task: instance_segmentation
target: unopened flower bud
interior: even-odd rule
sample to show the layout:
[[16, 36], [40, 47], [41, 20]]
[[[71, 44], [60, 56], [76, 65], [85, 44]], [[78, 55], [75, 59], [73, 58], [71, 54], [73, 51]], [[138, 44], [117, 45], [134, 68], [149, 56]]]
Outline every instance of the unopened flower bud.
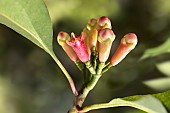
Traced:
[[99, 61], [102, 62], [106, 62], [109, 56], [112, 43], [114, 41], [115, 37], [115, 35], [111, 29], [107, 28], [105, 29], [103, 29], [99, 31], [98, 42], [97, 50], [99, 54]]
[[121, 42], [118, 48], [112, 57], [110, 63], [113, 67], [114, 66], [116, 65], [123, 60], [130, 51], [134, 49], [137, 44], [137, 40], [138, 42], [137, 37], [134, 33], [129, 33], [125, 35], [121, 40]]
[[89, 31], [86, 27], [85, 29], [84, 27], [83, 32], [85, 35], [85, 36], [89, 36], [88, 35], [90, 31], [90, 29]]
[[97, 20], [94, 18], [93, 18], [89, 20], [87, 25], [87, 29], [90, 30], [94, 28], [95, 28], [96, 24], [97, 24]]
[[70, 45], [73, 49], [77, 55], [79, 59], [83, 62], [85, 62], [89, 61], [90, 57], [90, 56], [87, 50], [84, 40], [85, 36], [83, 32], [82, 32], [81, 36], [77, 37], [77, 35], [76, 37], [74, 33], [71, 34], [71, 38], [73, 38], [69, 41], [70, 40], [66, 41], [68, 45]]
[[70, 40], [70, 36], [65, 32], [59, 32], [58, 37], [57, 35], [57, 40], [59, 44], [60, 46], [61, 44], [61, 46], [64, 50], [71, 60], [75, 62], [77, 59], [78, 61], [78, 58], [72, 47], [71, 47], [65, 42], [68, 40]]
[[90, 30], [89, 30], [86, 28], [84, 28], [83, 31], [85, 37], [84, 41], [87, 48], [88, 46], [88, 37]]
[[111, 29], [111, 23], [110, 19], [105, 16], [103, 16], [99, 18], [98, 21], [98, 29], [102, 29], [107, 28]]
[[88, 46], [91, 51], [92, 47], [96, 47], [97, 41], [98, 32], [97, 29], [93, 29], [89, 32], [88, 39]]
[[57, 40], [60, 46], [61, 44], [61, 46], [66, 43], [66, 40], [70, 40], [70, 36], [65, 32], [61, 31], [61, 33], [60, 31], [57, 37]]

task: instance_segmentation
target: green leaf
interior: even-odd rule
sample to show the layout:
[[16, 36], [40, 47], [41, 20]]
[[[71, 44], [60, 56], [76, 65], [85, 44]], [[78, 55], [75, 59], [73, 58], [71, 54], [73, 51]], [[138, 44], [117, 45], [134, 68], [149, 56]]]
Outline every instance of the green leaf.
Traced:
[[167, 41], [166, 39], [166, 42], [165, 42], [161, 45], [157, 47], [149, 49], [146, 50], [141, 58], [142, 59], [149, 58], [147, 57], [152, 57], [165, 53], [169, 53], [170, 51], [170, 37]]
[[170, 100], [169, 102], [170, 98], [170, 90], [167, 91], [162, 93], [154, 94], [152, 95], [155, 97], [160, 100], [166, 109], [167, 109], [168, 113], [170, 113]]
[[156, 66], [160, 72], [161, 72], [166, 75], [170, 77], [170, 61], [165, 61], [167, 62], [161, 62], [163, 63], [156, 64]]
[[149, 80], [142, 82], [149, 87], [155, 90], [162, 91], [164, 91], [170, 89], [170, 78], [168, 77], [164, 77], [166, 78], [161, 78], [150, 80]]
[[43, 0], [0, 0], [0, 23], [1, 23], [9, 27], [25, 37], [41, 48], [45, 50], [46, 52], [50, 54], [50, 55], [55, 61], [61, 69], [67, 78], [70, 83], [71, 87], [73, 87], [73, 90], [75, 90], [74, 87], [74, 83], [72, 79], [68, 73], [60, 62], [55, 55], [53, 51], [52, 43], [53, 35], [52, 24], [50, 19], [49, 14]]
[[44, 3], [42, 0], [0, 0], [0, 23], [1, 23], [9, 27], [22, 35], [27, 38], [34, 43], [43, 49], [48, 53], [52, 51], [52, 39], [53, 33], [51, 21], [49, 17], [49, 15]]
[[116, 107], [123, 106], [127, 106], [139, 109], [140, 110], [144, 111], [148, 113], [168, 113], [170, 110], [170, 91], [167, 91], [167, 92], [155, 94], [149, 95], [140, 95], [127, 97], [123, 98], [119, 98], [111, 100], [109, 103], [98, 104], [94, 104], [94, 105], [84, 107], [81, 111], [82, 112], [86, 112], [92, 110], [104, 108]]

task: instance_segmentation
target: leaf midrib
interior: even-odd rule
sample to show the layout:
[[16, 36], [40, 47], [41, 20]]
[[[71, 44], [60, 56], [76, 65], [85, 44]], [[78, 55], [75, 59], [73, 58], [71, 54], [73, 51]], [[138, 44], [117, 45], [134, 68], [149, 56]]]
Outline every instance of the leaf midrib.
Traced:
[[[40, 37], [38, 37], [35, 35], [33, 35], [35, 34], [29, 31], [25, 28], [19, 24], [15, 21], [11, 19], [9, 19], [11, 18], [7, 16], [1, 13], [0, 12], [0, 16], [4, 17], [5, 18], [9, 21], [11, 22], [22, 29], [23, 30], [28, 33], [36, 40], [40, 43], [47, 53], [50, 53], [50, 51], [44, 44]], [[34, 30], [36, 31], [34, 27], [33, 25]], [[39, 36], [39, 35], [38, 34], [38, 36]]]
[[[42, 46], [47, 53], [51, 54], [51, 52], [47, 46], [45, 45], [44, 44], [41, 38], [40, 37], [40, 35], [38, 34], [37, 33], [37, 32], [34, 26], [33, 25], [31, 20], [30, 19], [29, 17], [28, 19], [30, 22], [33, 28], [36, 33], [35, 38]], [[28, 18], [29, 16], [26, 10], [24, 9], [26, 8], [23, 8], [23, 5], [19, 3], [23, 9], [24, 11]], [[35, 33], [27, 32], [29, 33], [34, 37], [33, 33], [34, 34]], [[39, 36], [39, 37], [36, 37], [37, 34]], [[28, 31], [25, 29], [24, 29], [24, 30]]]

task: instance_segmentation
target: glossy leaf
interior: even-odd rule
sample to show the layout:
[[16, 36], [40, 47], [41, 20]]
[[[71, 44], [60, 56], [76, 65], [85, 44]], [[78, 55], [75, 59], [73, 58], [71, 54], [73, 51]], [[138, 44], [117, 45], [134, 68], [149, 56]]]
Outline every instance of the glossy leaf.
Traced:
[[28, 0], [30, 1], [22, 0], [1, 0], [0, 3], [0, 23], [1, 23], [9, 27], [17, 32], [27, 38], [34, 43], [45, 50], [45, 51], [49, 53], [51, 50], [52, 52], [52, 27], [48, 12], [43, 1], [41, 0]]
[[67, 78], [73, 90], [73, 92], [76, 92], [75, 89], [74, 83], [72, 79], [61, 63], [59, 61], [55, 55], [53, 51], [52, 44], [53, 35], [52, 24], [50, 19], [49, 14], [43, 0], [0, 0], [0, 23], [1, 23], [9, 27], [25, 37], [41, 48], [45, 50], [46, 52], [50, 54], [50, 55], [55, 61], [61, 69]]
[[165, 53], [169, 53], [170, 51], [170, 37], [168, 40], [161, 45], [157, 47], [149, 49], [146, 50], [141, 58], [142, 59], [149, 58], [147, 57], [152, 57]]
[[86, 112], [92, 110], [104, 108], [116, 107], [123, 106], [127, 106], [139, 109], [140, 110], [144, 111], [148, 113], [168, 113], [170, 110], [170, 91], [168, 91], [166, 92], [157, 94], [149, 95], [141, 95], [133, 96], [122, 98], [113, 99], [113, 100], [108, 103], [100, 104], [96, 104], [89, 106], [84, 107], [81, 111], [82, 112]]
[[170, 77], [170, 61], [165, 61], [167, 62], [161, 62], [163, 63], [156, 64], [156, 66], [160, 72], [161, 72], [166, 75]]

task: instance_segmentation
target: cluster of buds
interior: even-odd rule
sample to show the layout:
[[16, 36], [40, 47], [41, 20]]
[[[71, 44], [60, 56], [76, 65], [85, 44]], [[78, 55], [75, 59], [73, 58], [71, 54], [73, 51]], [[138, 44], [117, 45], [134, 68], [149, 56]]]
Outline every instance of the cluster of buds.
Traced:
[[59, 32], [58, 36], [57, 38], [58, 42], [67, 54], [72, 61], [74, 61], [81, 70], [85, 68], [90, 70], [91, 74], [99, 74], [103, 72], [103, 70], [109, 67], [115, 66], [124, 59], [127, 54], [132, 50], [134, 49], [137, 43], [137, 36], [133, 33], [129, 33], [124, 36], [121, 40], [119, 47], [113, 55], [109, 63], [109, 65], [104, 63], [108, 60], [108, 59], [113, 41], [115, 40], [115, 35], [113, 31], [112, 30], [111, 22], [107, 17], [103, 16], [98, 19], [98, 20], [93, 18], [88, 21], [87, 25], [83, 30], [83, 31], [80, 36], [78, 36], [73, 33], [71, 33], [71, 37], [65, 32]]

